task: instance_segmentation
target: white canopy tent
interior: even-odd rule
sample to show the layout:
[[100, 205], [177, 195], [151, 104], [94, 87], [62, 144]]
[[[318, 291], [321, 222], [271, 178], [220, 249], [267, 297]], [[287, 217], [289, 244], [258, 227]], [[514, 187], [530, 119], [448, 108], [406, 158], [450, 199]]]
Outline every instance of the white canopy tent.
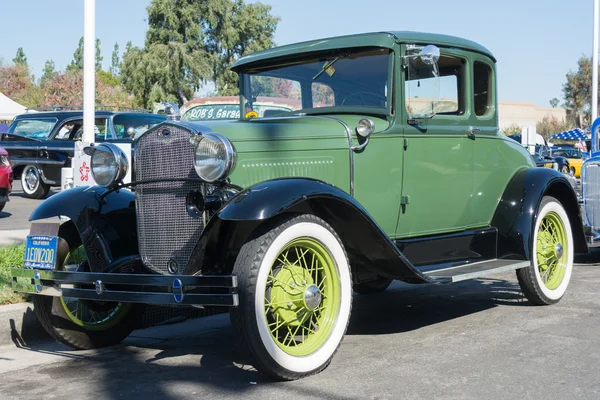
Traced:
[[5, 120], [13, 120], [15, 116], [24, 113], [27, 108], [23, 106], [7, 97], [2, 93], [0, 91], [0, 121]]

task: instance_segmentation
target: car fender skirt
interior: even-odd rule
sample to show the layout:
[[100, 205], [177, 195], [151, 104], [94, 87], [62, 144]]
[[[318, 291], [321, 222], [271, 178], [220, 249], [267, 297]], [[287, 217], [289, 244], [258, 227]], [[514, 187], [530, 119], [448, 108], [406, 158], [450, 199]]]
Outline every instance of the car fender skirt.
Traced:
[[540, 202], [544, 196], [552, 196], [561, 202], [568, 215], [572, 230], [576, 253], [587, 253], [588, 249], [585, 238], [577, 197], [570, 183], [561, 173], [549, 168], [520, 169], [513, 177], [504, 191], [493, 217], [491, 225], [498, 229], [498, 258], [531, 259], [530, 250], [532, 246], [534, 227]]
[[245, 242], [293, 215], [308, 214], [319, 216], [334, 228], [344, 244], [353, 268], [365, 268], [375, 271], [380, 275], [413, 283], [425, 283], [434, 281], [417, 270], [388, 237], [367, 212], [356, 200], [342, 190], [319, 180], [303, 178], [286, 178], [263, 182], [242, 191], [224, 206], [209, 222], [186, 268], [186, 274], [194, 273], [200, 270], [202, 273], [223, 274], [230, 273], [238, 251]]

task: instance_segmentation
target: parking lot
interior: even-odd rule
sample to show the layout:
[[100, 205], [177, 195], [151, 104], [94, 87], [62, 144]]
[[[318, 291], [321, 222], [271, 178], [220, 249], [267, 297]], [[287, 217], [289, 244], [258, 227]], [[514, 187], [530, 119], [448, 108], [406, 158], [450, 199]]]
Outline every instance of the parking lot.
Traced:
[[352, 316], [346, 337], [331, 365], [321, 374], [295, 382], [269, 382], [238, 358], [232, 347], [232, 334], [228, 317], [224, 314], [174, 325], [137, 331], [121, 346], [95, 351], [76, 352], [52, 342], [28, 346], [15, 337], [15, 344], [0, 349], [0, 391], [4, 399], [13, 398], [238, 398], [242, 396], [259, 399], [298, 398], [356, 399], [441, 398], [449, 399], [472, 398], [501, 399], [527, 398], [548, 399], [598, 398], [600, 394], [599, 354], [600, 300], [597, 293], [600, 282], [600, 265], [577, 264], [567, 295], [558, 305], [543, 307], [530, 306], [522, 297], [513, 274], [441, 287], [395, 284], [385, 292], [377, 295], [355, 297]]

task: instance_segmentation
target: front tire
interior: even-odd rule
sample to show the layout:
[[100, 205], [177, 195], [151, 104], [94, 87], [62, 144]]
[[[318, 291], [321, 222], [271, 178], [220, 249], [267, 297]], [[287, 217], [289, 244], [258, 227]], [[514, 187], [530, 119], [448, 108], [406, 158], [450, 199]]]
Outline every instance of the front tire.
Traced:
[[[56, 297], [33, 295], [34, 310], [42, 326], [54, 339], [72, 348], [84, 350], [98, 348], [118, 344], [124, 339], [135, 329], [138, 319], [144, 313], [145, 305], [139, 304], [103, 302]], [[57, 264], [61, 270], [86, 270], [87, 258], [80, 243], [73, 243], [69, 244], [66, 239], [60, 236], [57, 255]], [[72, 234], [64, 237], [74, 237]]]
[[534, 228], [533, 241], [533, 247], [531, 251], [531, 263], [530, 267], [517, 270], [517, 277], [523, 293], [530, 302], [537, 305], [547, 305], [556, 303], [563, 297], [571, 278], [574, 256], [574, 245], [570, 222], [568, 216], [561, 203], [553, 197], [545, 196], [540, 203]]
[[21, 174], [21, 183], [22, 189], [26, 198], [37, 199], [41, 199], [46, 197], [51, 187], [42, 181], [41, 175], [39, 170], [36, 166], [32, 165], [27, 165], [23, 170]]
[[233, 271], [238, 277], [239, 307], [232, 309], [230, 315], [240, 350], [244, 351], [256, 369], [273, 378], [283, 380], [293, 380], [319, 372], [327, 367], [342, 341], [350, 316], [352, 296], [352, 283], [350, 269], [345, 249], [335, 231], [324, 220], [312, 215], [303, 215], [288, 220], [247, 242], [240, 250]]

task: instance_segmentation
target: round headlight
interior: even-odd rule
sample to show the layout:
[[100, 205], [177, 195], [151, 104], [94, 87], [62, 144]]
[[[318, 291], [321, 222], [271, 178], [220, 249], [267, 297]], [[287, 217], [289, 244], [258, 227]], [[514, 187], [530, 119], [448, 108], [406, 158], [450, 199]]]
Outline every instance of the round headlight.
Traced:
[[212, 132], [204, 134], [200, 137], [195, 149], [195, 169], [199, 177], [203, 180], [210, 183], [226, 178], [233, 169], [235, 160], [235, 151], [231, 142], [224, 136]]
[[119, 182], [127, 175], [128, 165], [127, 157], [123, 151], [116, 145], [109, 143], [104, 143], [90, 148], [91, 158], [91, 172], [94, 180], [99, 186], [107, 187]]
[[365, 138], [369, 137], [374, 131], [375, 129], [375, 124], [372, 120], [364, 118], [366, 119], [364, 119], [359, 120], [359, 121], [356, 128], [357, 133], [362, 137]]

